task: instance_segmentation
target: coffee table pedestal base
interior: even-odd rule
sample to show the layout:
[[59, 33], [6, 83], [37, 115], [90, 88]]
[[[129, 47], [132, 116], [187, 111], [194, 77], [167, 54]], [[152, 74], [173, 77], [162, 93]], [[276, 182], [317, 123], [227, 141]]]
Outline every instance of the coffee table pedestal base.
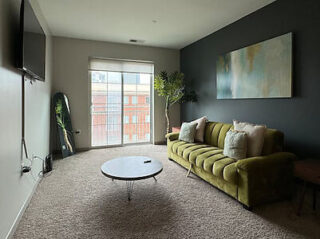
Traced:
[[[126, 182], [127, 189], [128, 201], [131, 201], [132, 197], [134, 182], [134, 180], [130, 181], [126, 181]], [[157, 180], [154, 176], [153, 178], [155, 181], [156, 183], [157, 181]], [[114, 181], [114, 179], [111, 180]]]
[[133, 191], [134, 181], [126, 181], [127, 190], [128, 200], [129, 201], [131, 201], [131, 199]]

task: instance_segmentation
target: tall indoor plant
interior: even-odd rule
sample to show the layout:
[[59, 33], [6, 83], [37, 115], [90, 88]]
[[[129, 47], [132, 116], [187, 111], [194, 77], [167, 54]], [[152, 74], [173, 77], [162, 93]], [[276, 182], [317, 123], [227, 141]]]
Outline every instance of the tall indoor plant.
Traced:
[[191, 101], [193, 102], [197, 101], [197, 96], [194, 90], [190, 90], [187, 85], [184, 79], [184, 74], [176, 71], [170, 74], [169, 75], [166, 71], [162, 71], [155, 76], [154, 87], [158, 93], [158, 95], [165, 98], [165, 114], [167, 127], [166, 129], [166, 133], [170, 133], [170, 120], [169, 111], [171, 106], [179, 102], [179, 103]]

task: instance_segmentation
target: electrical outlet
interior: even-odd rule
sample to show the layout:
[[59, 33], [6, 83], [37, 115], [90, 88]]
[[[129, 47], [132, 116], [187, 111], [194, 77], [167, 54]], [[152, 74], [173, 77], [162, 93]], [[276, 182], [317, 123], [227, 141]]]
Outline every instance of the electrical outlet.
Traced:
[[27, 173], [31, 171], [31, 167], [29, 166], [23, 166], [22, 169], [22, 173]]
[[27, 173], [31, 171], [31, 166], [27, 166], [23, 164], [21, 164], [21, 169], [20, 173], [21, 171], [21, 176], [25, 173]]

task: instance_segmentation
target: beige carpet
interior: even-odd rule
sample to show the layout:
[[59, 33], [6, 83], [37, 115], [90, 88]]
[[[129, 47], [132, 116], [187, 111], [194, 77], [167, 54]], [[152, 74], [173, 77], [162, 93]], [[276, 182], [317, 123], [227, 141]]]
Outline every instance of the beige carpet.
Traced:
[[[50, 176], [43, 178], [15, 233], [14, 238], [291, 238], [320, 238], [320, 215], [311, 210], [310, 200], [306, 202], [301, 218], [295, 215], [296, 201], [275, 203], [256, 208], [252, 213], [243, 209], [239, 203], [195, 176], [185, 178], [186, 170], [175, 163], [167, 160], [165, 146], [143, 145], [145, 146], [130, 146], [119, 148], [102, 149], [79, 153], [75, 156], [54, 162], [54, 170]], [[145, 155], [161, 160], [164, 167], [163, 172], [157, 176], [157, 184], [152, 178], [135, 182], [132, 202], [128, 202], [125, 181], [112, 181], [100, 173], [100, 166], [107, 160], [124, 155]]]

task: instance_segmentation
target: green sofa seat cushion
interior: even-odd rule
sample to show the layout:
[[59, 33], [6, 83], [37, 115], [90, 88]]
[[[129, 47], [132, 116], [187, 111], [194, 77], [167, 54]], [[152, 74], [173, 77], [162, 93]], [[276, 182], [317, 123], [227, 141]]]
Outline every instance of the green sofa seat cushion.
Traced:
[[[225, 173], [224, 172], [225, 170], [229, 170], [229, 168], [225, 168], [233, 163], [235, 167], [236, 160], [229, 158], [222, 158], [222, 159], [215, 161], [213, 167], [213, 175], [214, 175], [218, 177], [222, 178], [227, 181], [228, 181], [227, 178], [224, 178]], [[230, 173], [226, 173], [226, 175], [230, 175]]]
[[236, 162], [230, 164], [225, 166], [223, 172], [223, 179], [228, 182], [235, 184], [238, 184], [238, 173], [237, 166]]
[[198, 149], [197, 149], [193, 151], [189, 154], [189, 159], [188, 157], [189, 162], [195, 165], [196, 165], [196, 162], [201, 155], [207, 157], [215, 153], [212, 153], [219, 148], [210, 146], [202, 148]]
[[174, 140], [172, 141], [168, 140], [167, 144], [167, 148], [168, 152], [173, 152], [173, 146], [177, 141], [178, 140]]
[[221, 178], [228, 182], [235, 184], [237, 184], [238, 173], [237, 170], [236, 164], [237, 160], [230, 158], [229, 158], [222, 154], [222, 150], [215, 150], [216, 154], [213, 155], [208, 157], [203, 157], [203, 159], [199, 158], [197, 162], [197, 166], [202, 168], [205, 171], [212, 174], [217, 177]]
[[183, 141], [176, 140], [176, 142], [175, 140], [172, 146], [172, 152], [176, 154], [178, 154], [178, 147], [184, 145], [188, 144], [187, 143]]
[[189, 156], [191, 152], [196, 152], [197, 150], [209, 147], [208, 145], [199, 144], [195, 144], [197, 145], [194, 145], [185, 149], [183, 152], [182, 157], [188, 161], [189, 161]]
[[[208, 158], [215, 155], [220, 154], [221, 154], [222, 150], [217, 148], [218, 149], [211, 150], [205, 153], [198, 155], [197, 159], [196, 157], [196, 163], [195, 161], [196, 166], [202, 168], [203, 170], [204, 161]], [[212, 171], [211, 172], [212, 174]]]
[[183, 155], [183, 151], [188, 148], [197, 145], [194, 143], [184, 143], [186, 144], [179, 145], [177, 148], [177, 154], [182, 157]]

